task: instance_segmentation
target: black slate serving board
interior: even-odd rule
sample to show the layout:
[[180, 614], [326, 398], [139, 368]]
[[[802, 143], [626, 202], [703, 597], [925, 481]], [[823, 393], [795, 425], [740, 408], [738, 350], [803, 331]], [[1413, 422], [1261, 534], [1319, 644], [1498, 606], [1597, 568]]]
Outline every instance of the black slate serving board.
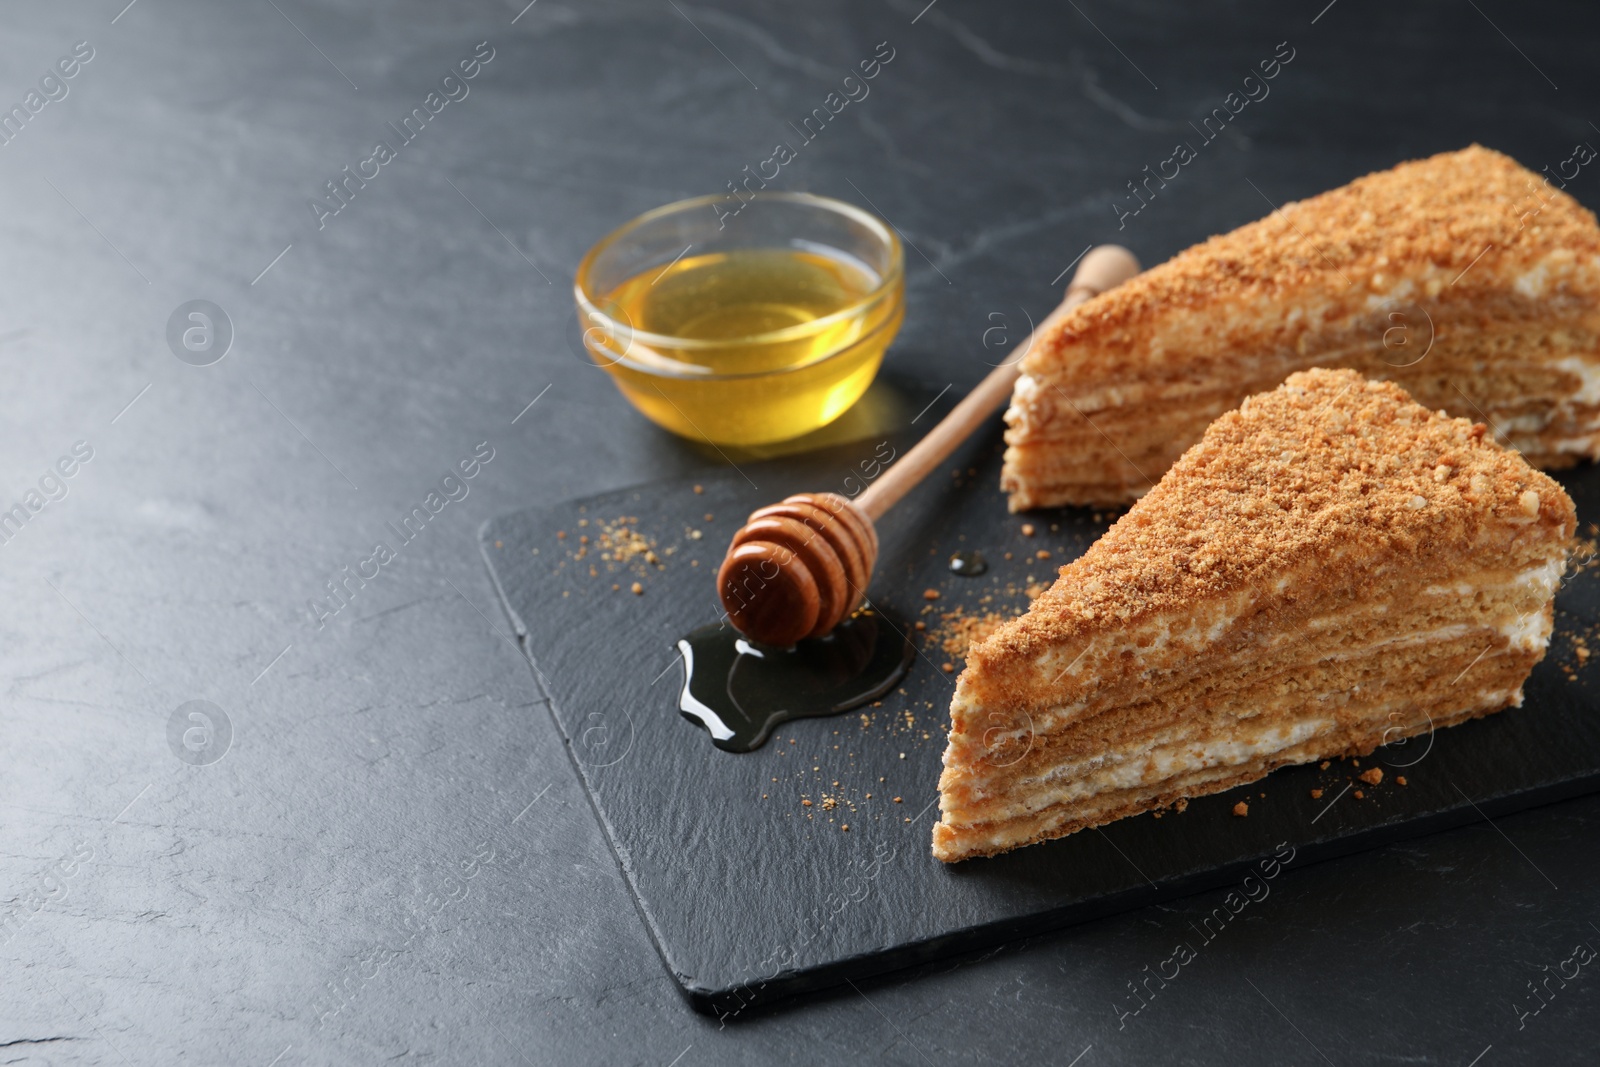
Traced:
[[[482, 551], [572, 758], [664, 962], [695, 1008], [730, 1020], [756, 1005], [1241, 880], [1288, 855], [1290, 867], [1600, 789], [1600, 707], [1575, 645], [1600, 621], [1600, 581], [1583, 569], [1560, 591], [1552, 651], [1528, 680], [1524, 707], [1379, 750], [1367, 760], [1285, 768], [1259, 783], [1190, 802], [1186, 811], [1136, 817], [991, 859], [945, 866], [929, 856], [948, 703], [960, 661], [927, 641], [948, 613], [1021, 612], [1030, 582], [1050, 582], [1059, 564], [1081, 553], [1115, 518], [1078, 509], [1009, 516], [998, 488], [999, 431], [975, 441], [879, 524], [883, 549], [871, 593], [877, 603], [929, 627], [907, 679], [880, 707], [783, 724], [766, 746], [746, 755], [724, 753], [675, 709], [683, 675], [675, 641], [719, 615], [712, 581], [729, 538], [749, 511], [798, 490], [856, 493], [889, 447], [902, 452], [916, 435], [859, 441], [795, 459], [739, 467], [702, 480], [653, 484], [498, 517], [481, 529]], [[1577, 502], [1581, 536], [1600, 514], [1600, 471], [1586, 467], [1558, 476]], [[600, 538], [620, 521], [654, 546], [658, 567], [642, 555], [608, 561]], [[982, 551], [991, 569], [978, 579], [950, 575], [947, 558], [962, 548]], [[1377, 788], [1353, 779], [1374, 765], [1386, 772]], [[1247, 818], [1231, 814], [1241, 798], [1250, 803]]]

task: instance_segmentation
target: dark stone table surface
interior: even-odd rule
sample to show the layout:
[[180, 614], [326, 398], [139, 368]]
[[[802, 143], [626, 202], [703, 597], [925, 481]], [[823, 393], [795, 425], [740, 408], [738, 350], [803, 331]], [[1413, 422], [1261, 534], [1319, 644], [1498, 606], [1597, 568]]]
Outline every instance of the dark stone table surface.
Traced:
[[[15, 108], [0, 148], [0, 510], [21, 507], [0, 545], [0, 1062], [33, 1064], [710, 1063], [1477, 1064], [1592, 1062], [1600, 1030], [1600, 978], [1571, 962], [1600, 944], [1600, 798], [1574, 801], [1290, 872], [1153, 997], [1132, 993], [1221, 893], [1116, 918], [719, 1027], [686, 1007], [656, 957], [495, 599], [473, 538], [483, 519], [532, 503], [716, 469], [720, 459], [647, 426], [571, 348], [571, 274], [584, 249], [613, 225], [662, 202], [726, 188], [886, 41], [894, 59], [774, 182], [875, 206], [909, 239], [908, 316], [884, 380], [961, 391], [981, 376], [984, 330], [1052, 305], [1055, 278], [1088, 242], [1121, 240], [1148, 261], [1393, 161], [1481, 141], [1555, 174], [1581, 141], [1600, 144], [1596, 15], [1591, 4], [1305, 2], [980, 4], [972, 0], [778, 3], [271, 0], [56, 0], [0, 13], [0, 108]], [[311, 607], [476, 449], [493, 456], [339, 612]], [[1260, 94], [1135, 216], [1128, 189], [1233, 92]], [[436, 114], [406, 142], [390, 129], [435, 93]], [[1569, 190], [1600, 206], [1600, 172], [1582, 167]], [[313, 209], [345, 167], [370, 178]], [[1273, 56], [1292, 56], [1264, 86], [1244, 79]], [[183, 316], [210, 300], [212, 328]], [[365, 165], [381, 138], [394, 158]], [[474, 78], [442, 81], [464, 59]]]

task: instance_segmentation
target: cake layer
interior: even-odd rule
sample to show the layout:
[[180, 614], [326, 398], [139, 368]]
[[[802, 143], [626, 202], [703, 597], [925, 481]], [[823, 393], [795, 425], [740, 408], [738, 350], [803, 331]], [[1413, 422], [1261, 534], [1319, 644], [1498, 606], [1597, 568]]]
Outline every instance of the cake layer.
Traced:
[[[1002, 480], [1014, 510], [1050, 505], [1126, 503], [1140, 496], [1195, 439], [1210, 418], [1307, 366], [1347, 367], [1402, 383], [1428, 408], [1492, 423], [1535, 463], [1559, 466], [1600, 454], [1600, 396], [1589, 385], [1600, 373], [1600, 227], [1582, 205], [1499, 153], [1474, 146], [1369, 176], [1206, 242], [1073, 310], [1051, 324], [1026, 356], [1007, 420], [1009, 449]], [[1511, 364], [1540, 369], [1541, 380], [1505, 373]], [[1513, 407], [1524, 420], [1516, 429], [1500, 425]]]

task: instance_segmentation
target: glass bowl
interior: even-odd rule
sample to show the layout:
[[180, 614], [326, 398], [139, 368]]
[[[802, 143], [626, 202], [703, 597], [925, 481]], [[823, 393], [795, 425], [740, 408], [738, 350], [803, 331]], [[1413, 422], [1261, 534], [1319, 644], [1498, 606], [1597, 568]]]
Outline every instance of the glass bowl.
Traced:
[[746, 446], [786, 440], [818, 429], [842, 415], [867, 390], [904, 316], [903, 248], [895, 231], [875, 216], [838, 200], [802, 193], [761, 193], [749, 197], [707, 196], [668, 204], [638, 217], [606, 236], [588, 252], [578, 267], [574, 288], [583, 350], [643, 415], [677, 435], [713, 443]]

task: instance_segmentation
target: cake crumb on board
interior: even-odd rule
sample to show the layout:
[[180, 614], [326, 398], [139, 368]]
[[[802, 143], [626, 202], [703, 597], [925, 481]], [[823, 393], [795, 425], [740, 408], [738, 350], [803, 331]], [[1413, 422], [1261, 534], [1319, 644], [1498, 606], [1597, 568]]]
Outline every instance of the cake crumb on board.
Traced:
[[965, 657], [972, 646], [981, 643], [1010, 617], [995, 611], [975, 615], [959, 610], [942, 614], [940, 624], [929, 634], [929, 643], [936, 646], [951, 657]]

